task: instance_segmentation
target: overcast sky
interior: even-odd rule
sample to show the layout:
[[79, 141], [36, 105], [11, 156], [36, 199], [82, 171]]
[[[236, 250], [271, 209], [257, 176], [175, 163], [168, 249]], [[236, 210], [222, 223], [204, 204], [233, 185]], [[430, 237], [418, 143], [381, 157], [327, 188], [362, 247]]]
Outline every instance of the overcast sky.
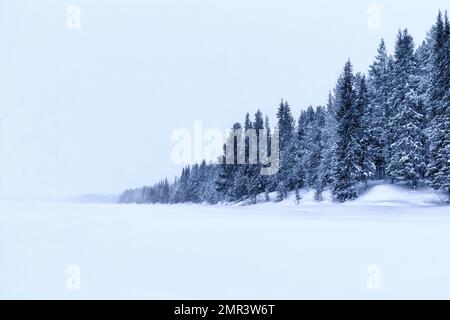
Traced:
[[[366, 71], [374, 56], [381, 37], [385, 39], [391, 53], [397, 29], [407, 27], [418, 45], [434, 22], [438, 9], [448, 9], [448, 0], [325, 1], [203, 0], [92, 0], [78, 1], [48, 0], [0, 0], [0, 193], [6, 196], [33, 196], [62, 197], [84, 193], [117, 193], [128, 187], [136, 187], [151, 183], [166, 176], [173, 177], [181, 168], [171, 162], [171, 133], [178, 128], [192, 129], [193, 121], [200, 120], [206, 128], [228, 128], [236, 121], [242, 121], [247, 111], [254, 112], [258, 107], [274, 121], [275, 108], [282, 97], [288, 100], [297, 118], [301, 109], [311, 105], [324, 104], [347, 58], [351, 59], [357, 71]], [[69, 29], [67, 7], [75, 3], [81, 10], [80, 29]]]

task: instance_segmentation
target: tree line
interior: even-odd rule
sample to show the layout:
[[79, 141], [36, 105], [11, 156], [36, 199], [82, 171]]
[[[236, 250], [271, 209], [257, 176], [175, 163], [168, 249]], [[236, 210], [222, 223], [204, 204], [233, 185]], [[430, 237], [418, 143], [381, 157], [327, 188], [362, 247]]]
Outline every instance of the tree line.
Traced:
[[[435, 23], [427, 34], [426, 38], [416, 49], [412, 37], [406, 29], [398, 32], [393, 54], [389, 54], [382, 39], [374, 60], [366, 74], [354, 72], [351, 62], [347, 61], [333, 91], [329, 93], [327, 105], [303, 109], [298, 119], [294, 119], [288, 102], [282, 101], [278, 107], [276, 129], [279, 135], [277, 151], [280, 159], [278, 171], [273, 175], [261, 175], [260, 170], [263, 165], [258, 159], [256, 164], [249, 161], [249, 141], [245, 140], [245, 163], [228, 163], [214, 164], [204, 162], [183, 168], [181, 176], [170, 182], [166, 179], [152, 186], [127, 190], [120, 196], [120, 203], [209, 203], [245, 201], [252, 203], [269, 199], [269, 193], [276, 192], [276, 199], [280, 201], [286, 198], [289, 192], [295, 191], [296, 201], [301, 201], [300, 188], [313, 188], [316, 201], [321, 201], [325, 189], [330, 189], [335, 202], [343, 202], [357, 198], [368, 186], [368, 181], [385, 179], [393, 183], [405, 183], [414, 189], [423, 183], [450, 196], [450, 27], [447, 13], [439, 13]], [[270, 155], [272, 148], [272, 137], [269, 120], [258, 110], [251, 119], [248, 112], [243, 123], [234, 123], [231, 131], [264, 130], [266, 151]], [[237, 153], [236, 147], [229, 151], [224, 145], [224, 158], [228, 152]]]

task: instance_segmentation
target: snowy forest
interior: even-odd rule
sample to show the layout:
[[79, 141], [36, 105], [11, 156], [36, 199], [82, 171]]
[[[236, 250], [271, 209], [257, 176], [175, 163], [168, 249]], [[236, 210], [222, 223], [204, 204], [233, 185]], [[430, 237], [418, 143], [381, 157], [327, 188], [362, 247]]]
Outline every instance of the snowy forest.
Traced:
[[[260, 174], [261, 163], [249, 164], [246, 144], [245, 164], [216, 164], [203, 162], [183, 168], [180, 176], [173, 181], [164, 180], [154, 185], [124, 191], [120, 197], [120, 203], [211, 203], [245, 201], [250, 204], [269, 200], [269, 194], [276, 192], [276, 200], [281, 201], [294, 191], [297, 201], [301, 203], [300, 188], [314, 189], [314, 200], [321, 201], [324, 190], [331, 190], [334, 202], [342, 202], [355, 199], [367, 189], [371, 180], [385, 180], [390, 183], [403, 183], [415, 189], [422, 185], [426, 185], [450, 197], [450, 26], [447, 13], [439, 13], [435, 23], [429, 31], [425, 40], [417, 48], [407, 29], [398, 32], [393, 54], [388, 53], [384, 41], [380, 43], [374, 60], [366, 74], [355, 72], [349, 59], [346, 63], [334, 89], [329, 94], [327, 105], [303, 109], [298, 119], [294, 118], [288, 102], [282, 100], [278, 107], [275, 127], [279, 134], [280, 165], [276, 175], [266, 176]], [[265, 130], [267, 142], [267, 153], [271, 152], [271, 127], [268, 119], [258, 110], [252, 117], [248, 112], [243, 123], [234, 123], [231, 130]]]

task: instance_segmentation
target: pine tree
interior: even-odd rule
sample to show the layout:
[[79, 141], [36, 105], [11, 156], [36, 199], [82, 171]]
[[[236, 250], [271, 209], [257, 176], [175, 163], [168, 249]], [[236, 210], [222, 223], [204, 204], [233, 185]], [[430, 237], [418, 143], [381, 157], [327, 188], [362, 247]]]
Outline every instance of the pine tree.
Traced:
[[166, 204], [169, 203], [170, 197], [170, 188], [169, 183], [166, 177], [163, 182], [161, 187], [162, 189], [162, 193], [161, 202]]
[[[228, 137], [229, 143], [224, 145], [224, 153], [222, 161], [221, 168], [218, 179], [216, 183], [216, 189], [226, 201], [235, 201], [239, 199], [242, 195], [240, 190], [236, 188], [235, 181], [240, 178], [237, 177], [239, 168], [238, 161], [239, 145], [237, 139], [239, 138], [233, 135], [238, 132], [242, 129], [240, 123], [235, 123], [232, 128], [230, 133], [231, 137]], [[232, 159], [231, 163], [227, 160], [228, 157]]]
[[260, 156], [261, 147], [264, 145], [260, 140], [260, 133], [264, 128], [264, 122], [262, 114], [259, 109], [255, 114], [254, 121], [251, 127], [255, 130], [256, 138], [256, 163], [249, 165], [249, 175], [250, 179], [248, 180], [249, 185], [248, 189], [250, 201], [256, 204], [257, 198], [256, 200], [257, 195], [265, 191], [266, 189], [266, 181], [265, 176], [261, 175], [261, 168], [262, 168]]
[[436, 190], [445, 190], [450, 198], [450, 97], [450, 28], [447, 13], [445, 16], [445, 21], [443, 21], [441, 12], [439, 12], [435, 29], [435, 38], [433, 50], [433, 73], [430, 100], [432, 104], [431, 109], [431, 122], [429, 130], [430, 142], [430, 146], [429, 163], [427, 167], [427, 176], [429, 180], [429, 185]]
[[307, 115], [305, 111], [301, 111], [300, 116], [297, 122], [297, 126], [295, 131], [295, 135], [293, 136], [294, 152], [293, 158], [294, 164], [292, 172], [296, 179], [296, 187], [302, 188], [307, 185], [306, 179], [307, 180], [306, 168], [305, 164], [306, 160], [306, 152], [308, 147], [307, 142], [306, 130], [307, 126]]
[[389, 174], [394, 180], [407, 181], [411, 183], [412, 188], [417, 188], [418, 184], [422, 179], [425, 165], [424, 150], [424, 139], [423, 124], [425, 120], [424, 116], [423, 103], [417, 93], [417, 88], [418, 84], [416, 75], [417, 69], [417, 65], [414, 58], [414, 46], [412, 38], [405, 29], [404, 31], [398, 34], [395, 51], [394, 78], [391, 100], [392, 107], [395, 112], [390, 122], [391, 132], [393, 132], [391, 148], [392, 151], [387, 170]]
[[251, 175], [250, 164], [250, 140], [247, 134], [252, 128], [252, 124], [249, 113], [247, 113], [245, 118], [244, 125], [243, 140], [244, 138], [244, 158], [245, 164], [238, 164], [238, 171], [236, 176], [235, 174], [235, 180], [234, 184], [235, 194], [240, 196], [236, 200], [241, 200], [249, 198], [249, 193], [250, 183], [252, 179]]
[[300, 193], [299, 188], [297, 185], [295, 188], [295, 202], [296, 204], [300, 204], [302, 198]]
[[[265, 135], [266, 133], [267, 148], [266, 152], [268, 157], [271, 157], [272, 153], [272, 136], [269, 119], [266, 115], [264, 123]], [[276, 187], [277, 177], [276, 175], [268, 175], [270, 176], [265, 176], [264, 181], [265, 179], [265, 185], [266, 201], [268, 201], [269, 196], [267, 195], [271, 192], [275, 191]]]
[[367, 190], [368, 184], [368, 180], [373, 177], [375, 172], [374, 157], [374, 152], [373, 147], [375, 144], [372, 139], [373, 137], [373, 115], [369, 111], [369, 101], [368, 90], [366, 84], [365, 75], [357, 74], [355, 83], [354, 128], [360, 132], [356, 132], [357, 146], [357, 151], [358, 165], [360, 169], [358, 181], [364, 184], [364, 190]]
[[354, 112], [355, 96], [354, 87], [355, 79], [350, 61], [345, 64], [344, 70], [338, 81], [336, 93], [337, 140], [336, 155], [335, 181], [332, 192], [335, 201], [342, 202], [349, 200], [355, 199], [358, 195], [356, 186], [360, 170], [356, 154], [358, 147], [356, 139], [357, 129], [353, 127], [354, 121]]
[[280, 201], [287, 197], [288, 191], [292, 189], [295, 183], [292, 180], [291, 170], [293, 158], [292, 151], [292, 139], [294, 126], [293, 119], [290, 108], [287, 102], [281, 101], [277, 114], [279, 135], [280, 151], [280, 167], [277, 176], [277, 200]]
[[386, 147], [389, 142], [388, 130], [387, 125], [388, 121], [389, 107], [388, 100], [391, 87], [390, 85], [391, 81], [390, 59], [387, 53], [384, 40], [382, 40], [379, 46], [377, 55], [369, 70], [368, 85], [369, 104], [367, 112], [369, 115], [371, 123], [370, 132], [370, 144], [373, 154], [373, 160], [375, 167], [375, 179], [384, 179], [385, 175], [385, 170], [387, 159]]
[[321, 136], [322, 140], [323, 152], [323, 158], [320, 165], [319, 172], [319, 180], [321, 184], [321, 190], [327, 185], [333, 185], [335, 180], [334, 178], [334, 174], [336, 171], [337, 162], [336, 157], [337, 135], [337, 123], [336, 112], [335, 108], [334, 99], [331, 93], [329, 93], [328, 101], [325, 112], [325, 121]]
[[215, 164], [209, 164], [206, 168], [206, 181], [204, 182], [203, 201], [208, 203], [210, 204], [214, 204], [218, 203], [221, 199], [220, 193], [218, 193], [215, 189], [215, 185], [219, 175], [220, 170], [220, 166], [219, 166]]
[[325, 110], [320, 106], [315, 109], [316, 111], [311, 107], [308, 108], [306, 114], [307, 116], [305, 134], [305, 142], [307, 147], [303, 152], [303, 159], [302, 163], [305, 169], [305, 185], [317, 190], [322, 188], [323, 180], [320, 172], [323, 159], [324, 150], [322, 136], [322, 131], [325, 124]]

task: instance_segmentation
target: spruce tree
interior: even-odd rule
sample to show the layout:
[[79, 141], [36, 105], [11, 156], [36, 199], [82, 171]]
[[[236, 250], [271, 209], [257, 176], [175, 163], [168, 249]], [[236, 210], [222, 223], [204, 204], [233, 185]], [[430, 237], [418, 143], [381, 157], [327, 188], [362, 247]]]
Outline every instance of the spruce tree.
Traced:
[[336, 171], [336, 160], [337, 130], [337, 120], [336, 116], [334, 100], [333, 96], [330, 91], [325, 112], [325, 121], [321, 136], [323, 149], [323, 158], [320, 165], [319, 172], [319, 180], [323, 189], [327, 185], [333, 185], [335, 180], [334, 178], [334, 174]]
[[291, 173], [292, 165], [292, 140], [294, 125], [290, 107], [287, 102], [281, 101], [277, 114], [278, 121], [279, 139], [280, 147], [279, 145], [280, 155], [280, 167], [277, 176], [277, 200], [280, 201], [287, 197], [288, 191], [295, 186], [294, 185]]
[[368, 83], [368, 87], [369, 103], [367, 112], [371, 118], [370, 137], [370, 144], [373, 155], [373, 160], [375, 167], [375, 179], [384, 179], [385, 175], [385, 170], [387, 159], [386, 145], [389, 143], [388, 138], [388, 127], [387, 129], [389, 109], [388, 101], [391, 85], [390, 59], [387, 52], [384, 40], [382, 40], [379, 46], [377, 55], [369, 70]]
[[344, 70], [338, 81], [336, 92], [336, 110], [337, 132], [336, 158], [335, 179], [332, 191], [334, 200], [338, 202], [355, 199], [358, 196], [357, 185], [360, 169], [357, 159], [357, 151], [358, 147], [356, 139], [357, 129], [353, 127], [355, 114], [354, 115], [355, 95], [354, 86], [355, 82], [355, 78], [353, 74], [353, 68], [349, 60], [345, 65]]
[[[266, 151], [267, 157], [271, 157], [272, 153], [272, 134], [269, 119], [266, 115], [264, 123], [265, 134], [266, 134], [267, 149]], [[264, 181], [265, 179], [265, 186], [266, 200], [268, 201], [269, 197], [268, 194], [276, 190], [277, 175], [269, 175], [269, 176], [265, 176]], [[268, 166], [265, 163], [264, 166]]]
[[427, 172], [428, 182], [431, 187], [437, 190], [445, 190], [450, 198], [450, 95], [450, 28], [447, 13], [445, 16], [445, 20], [443, 21], [441, 12], [439, 12], [435, 29], [435, 38], [433, 50], [433, 74], [430, 100], [432, 104], [431, 109], [431, 122], [429, 130], [430, 144], [429, 163], [427, 167]]
[[414, 46], [412, 38], [405, 29], [404, 31], [398, 33], [395, 51], [394, 74], [392, 93], [390, 101], [395, 112], [391, 119], [390, 124], [392, 134], [391, 153], [387, 170], [394, 181], [407, 181], [411, 183], [412, 188], [417, 188], [418, 184], [422, 179], [425, 166], [424, 149], [424, 139], [423, 124], [425, 120], [423, 103], [417, 93], [418, 84], [416, 75], [417, 73], [417, 65], [414, 56]]
[[[251, 127], [255, 130], [256, 138], [256, 163], [250, 164], [249, 167], [249, 185], [248, 189], [250, 201], [255, 204], [257, 195], [265, 191], [266, 189], [266, 177], [261, 174], [261, 168], [262, 168], [260, 156], [261, 149], [264, 144], [260, 140], [260, 134], [264, 128], [264, 122], [262, 114], [260, 110], [257, 110], [254, 117], [254, 121]], [[261, 137], [264, 139], [266, 137]]]
[[372, 178], [375, 172], [374, 157], [374, 145], [377, 145], [372, 141], [374, 128], [373, 121], [373, 115], [369, 111], [369, 101], [368, 90], [366, 84], [365, 76], [360, 74], [356, 76], [355, 90], [354, 121], [354, 128], [359, 131], [355, 133], [358, 145], [357, 149], [358, 165], [360, 169], [358, 180], [364, 185], [364, 189], [367, 190], [368, 184], [368, 180]]

